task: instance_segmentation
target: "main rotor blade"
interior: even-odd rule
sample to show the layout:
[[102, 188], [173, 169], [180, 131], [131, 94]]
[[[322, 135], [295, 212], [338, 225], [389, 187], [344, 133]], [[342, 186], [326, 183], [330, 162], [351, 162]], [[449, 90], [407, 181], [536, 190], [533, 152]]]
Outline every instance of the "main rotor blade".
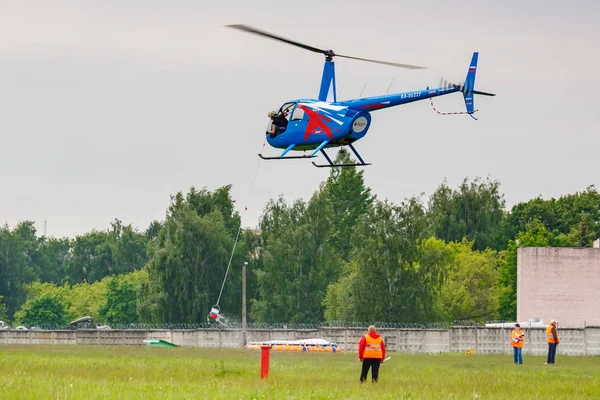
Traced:
[[294, 41], [285, 38], [263, 31], [257, 29], [246, 25], [240, 24], [235, 24], [231, 25], [225, 25], [228, 27], [259, 35], [289, 44], [317, 53], [326, 54], [326, 51], [315, 47], [310, 46]]
[[358, 60], [375, 63], [393, 66], [410, 69], [425, 69], [428, 67], [417, 66], [413, 65], [396, 63], [392, 62], [382, 61], [375, 60], [362, 58], [336, 54], [337, 57], [339, 57]]
[[410, 69], [425, 69], [426, 67], [382, 61], [343, 55], [339, 55], [330, 50], [325, 50], [311, 46], [275, 35], [243, 24], [233, 24], [225, 26], [232, 28], [276, 40], [314, 52], [323, 54], [329, 57], [339, 57], [375, 63], [393, 66]]

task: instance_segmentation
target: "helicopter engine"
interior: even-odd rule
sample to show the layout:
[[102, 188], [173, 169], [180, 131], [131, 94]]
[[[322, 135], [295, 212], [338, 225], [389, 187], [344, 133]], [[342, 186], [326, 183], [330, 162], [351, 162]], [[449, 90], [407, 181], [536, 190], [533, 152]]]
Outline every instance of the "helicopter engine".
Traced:
[[351, 124], [350, 137], [354, 141], [360, 139], [365, 136], [370, 126], [371, 122], [371, 118], [370, 113], [366, 112], [358, 112], [353, 118]]

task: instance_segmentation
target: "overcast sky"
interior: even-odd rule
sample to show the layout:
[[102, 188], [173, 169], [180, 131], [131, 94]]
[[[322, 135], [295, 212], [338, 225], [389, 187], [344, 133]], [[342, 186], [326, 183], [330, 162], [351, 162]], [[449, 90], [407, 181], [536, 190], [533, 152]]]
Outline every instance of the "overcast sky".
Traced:
[[[256, 225], [265, 203], [281, 194], [287, 199], [309, 198], [330, 170], [314, 168], [308, 160], [259, 162], [268, 112], [290, 99], [317, 97], [323, 62], [321, 55], [222, 27], [226, 24], [244, 23], [318, 47], [329, 48], [343, 54], [428, 66], [427, 70], [408, 70], [336, 58], [337, 84], [341, 100], [358, 97], [367, 81], [363, 96], [384, 95], [393, 80], [390, 92], [403, 92], [438, 85], [441, 77], [463, 80], [473, 51], [480, 51], [476, 88], [497, 93], [496, 98], [476, 97], [478, 122], [466, 116], [438, 116], [426, 101], [374, 112], [370, 132], [355, 145], [366, 161], [374, 164], [365, 170], [365, 181], [380, 198], [397, 202], [423, 192], [427, 198], [444, 179], [454, 188], [466, 177], [489, 176], [500, 181], [509, 206], [542, 195], [545, 199], [584, 190], [588, 185], [600, 183], [599, 78], [600, 1], [404, 1], [310, 0], [298, 1], [108, 0], [52, 1], [0, 0], [0, 224], [34, 219], [41, 235], [46, 220], [48, 236], [73, 237], [95, 229], [104, 230], [115, 217], [144, 230], [153, 219], [163, 220], [172, 194], [194, 187], [212, 189], [232, 183], [234, 200], [246, 226]], [[462, 95], [454, 94], [434, 101], [439, 111], [464, 111]], [[280, 151], [266, 146], [264, 154], [275, 155]]]

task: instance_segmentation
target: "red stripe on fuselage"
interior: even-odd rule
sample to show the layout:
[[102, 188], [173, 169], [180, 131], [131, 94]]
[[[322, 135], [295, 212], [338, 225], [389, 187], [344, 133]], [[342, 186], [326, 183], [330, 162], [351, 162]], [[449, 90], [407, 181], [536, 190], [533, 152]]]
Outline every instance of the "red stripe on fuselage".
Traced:
[[359, 107], [362, 108], [381, 108], [384, 106], [381, 104], [373, 104], [371, 105], [366, 105]]
[[305, 131], [304, 141], [306, 141], [311, 134], [316, 134], [325, 133], [330, 139], [334, 139], [331, 128], [325, 123], [332, 121], [330, 119], [307, 107], [303, 105], [299, 105], [300, 108], [305, 111], [306, 114], [308, 114], [309, 118], [306, 130]]

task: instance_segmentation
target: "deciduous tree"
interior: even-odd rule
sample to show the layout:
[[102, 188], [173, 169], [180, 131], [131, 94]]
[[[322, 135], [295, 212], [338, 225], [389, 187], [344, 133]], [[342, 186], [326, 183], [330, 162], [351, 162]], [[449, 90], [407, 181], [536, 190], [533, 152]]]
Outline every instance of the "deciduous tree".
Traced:
[[[212, 305], [217, 302], [240, 222], [239, 216], [234, 210], [228, 186], [211, 193], [206, 190], [197, 191], [193, 187], [185, 197], [181, 192], [173, 197], [164, 225], [157, 238], [150, 247], [150, 259], [148, 266], [150, 289], [145, 301], [151, 300], [156, 303], [153, 313], [153, 319], [163, 322], [180, 323], [191, 323], [204, 322]], [[241, 300], [239, 280], [239, 268], [232, 268], [227, 278], [220, 304], [224, 314], [231, 313], [239, 314]], [[243, 244], [239, 243], [231, 265], [240, 266], [240, 260], [248, 258]], [[149, 314], [144, 312], [144, 319]]]
[[412, 198], [398, 205], [387, 202], [376, 201], [371, 209], [360, 221], [353, 239], [356, 246], [352, 259], [356, 266], [352, 287], [355, 321], [421, 322], [431, 320], [434, 316], [433, 299], [440, 283], [440, 274], [435, 264], [419, 265], [422, 255], [421, 244], [426, 234], [425, 210], [419, 199]]
[[[351, 238], [358, 219], [367, 212], [374, 199], [369, 188], [364, 184], [364, 170], [359, 170], [355, 167], [332, 168], [324, 187], [324, 192], [331, 205], [331, 230], [328, 241], [333, 247], [340, 258], [345, 262], [349, 261], [350, 253], [353, 247]], [[340, 151], [334, 163], [353, 163], [356, 161], [345, 151]]]
[[268, 203], [262, 221], [261, 228], [263, 248], [255, 270], [260, 295], [257, 300], [252, 301], [251, 316], [256, 322], [280, 322], [315, 323], [323, 320], [323, 300], [329, 283], [335, 281], [339, 275], [340, 262], [328, 245], [331, 211], [330, 204], [322, 191], [317, 191], [308, 203], [298, 200], [290, 206], [282, 199]]
[[48, 293], [44, 293], [38, 297], [29, 300], [25, 303], [20, 311], [15, 316], [21, 325], [30, 326], [50, 325], [59, 326], [64, 326], [67, 322], [65, 316], [65, 307], [62, 297]]
[[434, 192], [430, 199], [428, 212], [433, 232], [435, 236], [447, 242], [459, 242], [466, 238], [474, 243], [473, 249], [482, 250], [487, 248], [500, 249], [504, 247], [505, 243], [502, 230], [505, 203], [503, 195], [500, 191], [500, 182], [488, 180], [484, 181], [477, 177], [470, 183], [466, 178], [457, 190], [450, 189], [445, 182]]

